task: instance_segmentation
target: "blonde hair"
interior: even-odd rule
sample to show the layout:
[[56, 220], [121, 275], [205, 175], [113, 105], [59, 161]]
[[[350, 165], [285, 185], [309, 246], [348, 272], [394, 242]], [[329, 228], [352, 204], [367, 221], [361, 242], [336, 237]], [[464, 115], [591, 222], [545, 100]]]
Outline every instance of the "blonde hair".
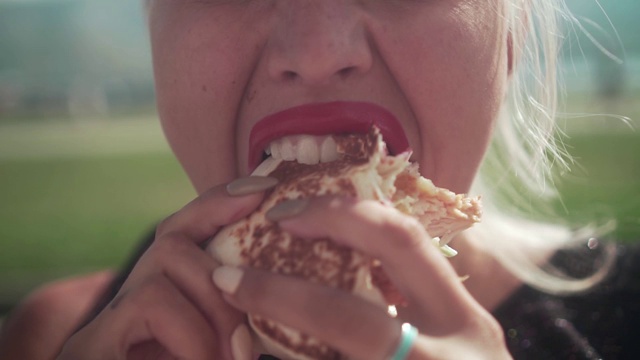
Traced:
[[586, 240], [594, 234], [590, 231], [572, 231], [567, 224], [550, 223], [551, 202], [557, 196], [553, 180], [555, 170], [568, 170], [570, 159], [557, 135], [556, 113], [558, 101], [558, 58], [562, 37], [561, 22], [577, 21], [569, 12], [563, 0], [507, 0], [507, 23], [509, 27], [511, 50], [516, 58], [509, 89], [498, 119], [491, 148], [472, 188], [472, 193], [483, 195], [485, 213], [483, 223], [471, 229], [468, 233], [491, 246], [491, 251], [506, 268], [530, 286], [552, 293], [566, 293], [586, 290], [602, 279], [607, 273], [613, 260], [612, 247], [604, 245], [604, 263], [590, 276], [578, 279], [560, 275], [556, 271], [540, 264], [545, 262], [535, 255], [578, 244], [586, 244]]

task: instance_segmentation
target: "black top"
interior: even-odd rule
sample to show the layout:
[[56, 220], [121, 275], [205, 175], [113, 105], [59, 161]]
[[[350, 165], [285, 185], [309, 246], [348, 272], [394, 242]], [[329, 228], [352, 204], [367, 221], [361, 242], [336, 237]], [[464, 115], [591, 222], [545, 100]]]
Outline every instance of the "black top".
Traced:
[[[515, 359], [640, 359], [640, 341], [638, 333], [640, 329], [640, 246], [635, 246], [618, 246], [615, 265], [608, 278], [587, 293], [563, 297], [546, 294], [526, 286], [522, 287], [510, 297], [495, 311], [494, 315], [504, 328], [508, 346]], [[589, 271], [595, 255], [590, 250], [580, 249], [569, 252], [558, 253], [553, 260], [554, 264], [566, 270], [568, 274], [580, 276]]]
[[[587, 293], [568, 296], [556, 296], [544, 293], [527, 286], [521, 287], [492, 313], [504, 328], [508, 347], [515, 359], [564, 359], [578, 360], [585, 359], [640, 359], [640, 338], [636, 340], [636, 334], [640, 329], [640, 246], [621, 246], [617, 246], [616, 263], [609, 276], [602, 282]], [[586, 248], [560, 252], [555, 255], [551, 262], [571, 275], [582, 276], [591, 271], [598, 252]], [[96, 306], [88, 321], [104, 308], [113, 298], [139, 258], [152, 242], [154, 237], [149, 236]], [[269, 356], [261, 356], [265, 360], [276, 358]]]

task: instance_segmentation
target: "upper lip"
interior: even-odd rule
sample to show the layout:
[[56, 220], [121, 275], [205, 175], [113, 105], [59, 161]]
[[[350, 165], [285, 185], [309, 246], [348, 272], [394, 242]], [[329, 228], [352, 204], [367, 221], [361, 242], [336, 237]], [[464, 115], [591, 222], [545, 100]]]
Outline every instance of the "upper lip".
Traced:
[[251, 170], [259, 165], [264, 150], [272, 141], [285, 136], [300, 134], [315, 135], [324, 135], [346, 133], [366, 133], [372, 125], [377, 125], [390, 152], [396, 154], [409, 150], [409, 142], [400, 123], [391, 112], [376, 104], [365, 102], [355, 102], [337, 101], [335, 102], [305, 104], [287, 109], [267, 116], [260, 120], [252, 127], [249, 138], [249, 155], [248, 164]]

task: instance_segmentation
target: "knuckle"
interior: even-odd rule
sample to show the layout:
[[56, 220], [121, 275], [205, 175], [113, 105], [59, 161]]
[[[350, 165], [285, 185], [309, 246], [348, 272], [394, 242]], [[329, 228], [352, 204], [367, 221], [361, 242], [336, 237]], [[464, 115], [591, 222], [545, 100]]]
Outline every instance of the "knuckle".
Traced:
[[382, 226], [383, 230], [394, 243], [394, 245], [403, 248], [411, 249], [420, 246], [426, 235], [426, 233], [423, 227], [416, 218], [392, 211], [389, 215], [384, 218]]
[[469, 316], [468, 320], [465, 325], [464, 328], [471, 332], [475, 333], [475, 337], [479, 336], [486, 341], [492, 343], [504, 343], [504, 332], [498, 321], [488, 313], [483, 312], [480, 314], [476, 314]]
[[151, 305], [157, 304], [159, 299], [164, 299], [167, 295], [167, 293], [173, 291], [173, 286], [168, 278], [167, 278], [161, 274], [154, 274], [143, 280], [136, 289], [126, 296], [128, 301], [134, 306], [143, 311], [150, 309]]
[[167, 217], [162, 220], [156, 227], [156, 233], [155, 231], [156, 239], [164, 234], [171, 229], [173, 220], [176, 216], [177, 213], [173, 213]]
[[189, 242], [183, 240], [183, 236], [174, 232], [169, 232], [160, 237], [156, 238], [153, 245], [148, 251], [154, 262], [158, 264], [170, 264], [175, 261], [176, 257], [185, 252], [186, 248], [193, 245]]
[[505, 341], [504, 332], [501, 326], [498, 322], [497, 320], [492, 317], [488, 317], [490, 318], [486, 325], [486, 329], [487, 333], [488, 336], [495, 341], [502, 343]]

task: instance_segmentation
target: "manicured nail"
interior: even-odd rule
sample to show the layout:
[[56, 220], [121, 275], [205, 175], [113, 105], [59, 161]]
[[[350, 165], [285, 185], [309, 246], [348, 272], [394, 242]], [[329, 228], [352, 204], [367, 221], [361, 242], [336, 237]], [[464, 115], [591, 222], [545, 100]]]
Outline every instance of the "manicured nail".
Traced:
[[245, 324], [240, 324], [234, 331], [231, 337], [231, 347], [232, 355], [234, 360], [251, 360], [252, 352], [252, 344], [251, 335], [248, 328]]
[[272, 177], [254, 176], [247, 176], [235, 180], [229, 183], [226, 187], [228, 194], [232, 196], [240, 196], [255, 193], [269, 189], [278, 184], [278, 180]]
[[225, 266], [221, 266], [214, 270], [212, 277], [213, 281], [218, 288], [227, 293], [231, 294], [235, 293], [239, 285], [243, 275], [243, 271], [236, 267]]
[[276, 205], [270, 209], [266, 212], [265, 216], [268, 220], [276, 222], [282, 220], [293, 217], [299, 214], [307, 207], [308, 203], [308, 199], [294, 199], [284, 201]]

